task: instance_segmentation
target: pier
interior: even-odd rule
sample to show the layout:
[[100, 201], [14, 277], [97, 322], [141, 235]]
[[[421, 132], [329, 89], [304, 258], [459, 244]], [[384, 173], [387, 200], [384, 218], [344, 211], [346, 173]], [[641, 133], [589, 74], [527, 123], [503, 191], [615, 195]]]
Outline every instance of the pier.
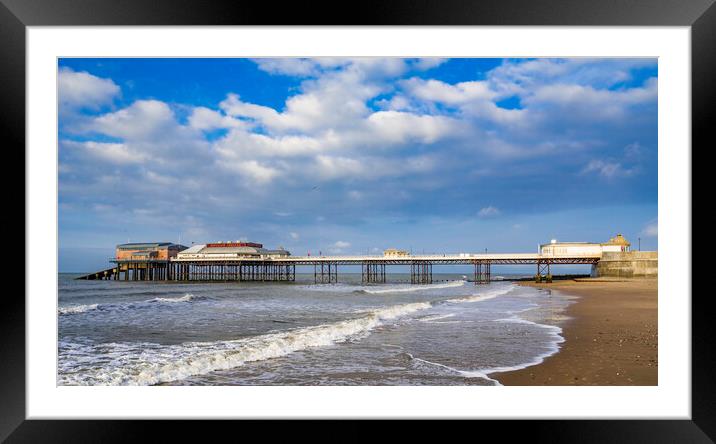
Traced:
[[320, 284], [337, 283], [339, 266], [360, 265], [363, 283], [385, 283], [388, 266], [408, 266], [410, 270], [410, 283], [415, 284], [431, 284], [433, 280], [433, 267], [443, 265], [472, 265], [474, 284], [486, 284], [490, 282], [492, 267], [502, 265], [536, 265], [536, 279], [547, 281], [551, 280], [551, 265], [578, 264], [596, 265], [601, 258], [601, 254], [594, 253], [563, 255], [523, 254], [468, 254], [420, 255], [400, 257], [370, 256], [294, 256], [270, 258], [246, 258], [238, 259], [222, 257], [210, 258], [182, 258], [152, 259], [133, 257], [110, 260], [116, 264], [113, 268], [82, 277], [82, 279], [101, 279], [131, 281], [239, 282], [295, 282], [296, 266], [313, 267], [314, 282]]
[[379, 255], [292, 256], [290, 252], [281, 247], [271, 250], [256, 242], [232, 241], [196, 244], [189, 247], [168, 242], [117, 244], [115, 257], [110, 259], [113, 267], [83, 276], [77, 279], [99, 280], [188, 282], [296, 282], [296, 267], [312, 268], [315, 284], [338, 283], [340, 266], [359, 266], [361, 271], [361, 283], [386, 283], [388, 268], [398, 266], [409, 267], [410, 284], [433, 284], [433, 268], [445, 265], [467, 265], [472, 267], [473, 282], [477, 285], [490, 283], [493, 266], [508, 265], [535, 265], [535, 282], [552, 282], [552, 267], [556, 265], [592, 265], [592, 274], [648, 275], [656, 273], [657, 261], [655, 252], [631, 252], [629, 242], [619, 234], [605, 242], [601, 243], [577, 242], [559, 242], [554, 238], [548, 243], [539, 245], [537, 253], [491, 253], [413, 254], [405, 250], [389, 248]]

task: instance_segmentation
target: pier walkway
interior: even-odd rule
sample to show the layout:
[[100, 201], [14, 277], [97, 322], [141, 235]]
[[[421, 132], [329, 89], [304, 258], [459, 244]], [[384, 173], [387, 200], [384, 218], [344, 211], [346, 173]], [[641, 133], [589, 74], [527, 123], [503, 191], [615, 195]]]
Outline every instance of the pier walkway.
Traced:
[[249, 258], [228, 254], [202, 258], [173, 258], [169, 260], [144, 259], [110, 260], [116, 264], [111, 273], [92, 273], [99, 278], [119, 280], [224, 282], [233, 281], [260, 281], [264, 282], [295, 281], [296, 265], [313, 267], [315, 283], [334, 283], [338, 281], [338, 266], [361, 265], [363, 283], [386, 283], [386, 267], [391, 266], [409, 266], [412, 284], [429, 284], [433, 282], [432, 274], [433, 266], [446, 265], [473, 265], [475, 285], [489, 283], [491, 279], [491, 266], [496, 265], [536, 265], [536, 279], [551, 281], [551, 266], [561, 264], [596, 264], [601, 258], [601, 254], [548, 255], [525, 253], [507, 253], [475, 254], [461, 253], [453, 254], [414, 255], [395, 257], [380, 255], [344, 256], [293, 256], [278, 258]]

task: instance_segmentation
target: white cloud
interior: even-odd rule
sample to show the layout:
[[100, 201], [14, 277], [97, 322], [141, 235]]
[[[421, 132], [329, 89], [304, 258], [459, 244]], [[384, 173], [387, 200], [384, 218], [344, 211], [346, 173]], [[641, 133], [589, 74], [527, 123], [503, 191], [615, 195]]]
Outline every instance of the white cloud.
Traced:
[[642, 237], [643, 236], [650, 237], [657, 237], [658, 235], [658, 220], [654, 219], [656, 220], [651, 221], [645, 226], [641, 232]]
[[624, 151], [624, 157], [627, 159], [639, 160], [645, 155], [645, 150], [638, 141], [625, 146]]
[[205, 107], [198, 107], [193, 109], [188, 121], [191, 127], [202, 130], [208, 130], [232, 128], [243, 128], [248, 127], [246, 123], [222, 114], [218, 112]]
[[319, 65], [314, 61], [310, 59], [300, 58], [261, 58], [253, 60], [261, 70], [272, 74], [276, 74], [296, 76], [312, 76], [318, 74], [318, 69]]
[[316, 157], [314, 167], [319, 176], [325, 179], [331, 179], [358, 176], [366, 176], [368, 173], [366, 166], [360, 161], [356, 159], [344, 157], [335, 157], [320, 155]]
[[502, 65], [490, 71], [487, 78], [495, 90], [505, 94], [517, 94], [524, 95], [537, 88], [541, 85], [556, 83], [583, 85], [589, 85], [599, 89], [610, 87], [618, 83], [627, 81], [631, 79], [631, 70], [647, 66], [654, 66], [655, 59], [643, 58], [639, 59], [615, 58], [600, 59], [578, 58], [564, 59], [543, 58], [531, 60], [505, 60]]
[[495, 217], [501, 214], [501, 211], [497, 208], [493, 206], [488, 206], [480, 209], [479, 213], [478, 211], [478, 216], [482, 218], [486, 218]]
[[583, 174], [593, 172], [607, 179], [612, 179], [622, 177], [628, 177], [634, 175], [638, 170], [634, 168], [625, 168], [621, 163], [599, 160], [592, 160], [582, 171]]
[[341, 240], [337, 241], [332, 245], [335, 248], [341, 249], [348, 248], [351, 246], [351, 243], [344, 241], [339, 241]]
[[[494, 90], [488, 81], [470, 81], [451, 84], [432, 79], [427, 80], [415, 78], [400, 82], [406, 94], [412, 98], [433, 103], [439, 103], [459, 108], [467, 116], [481, 118], [504, 124], [517, 123], [524, 119], [527, 111], [522, 109], [507, 109], [499, 107], [496, 103], [502, 96]], [[390, 102], [385, 101], [384, 105], [390, 109], [404, 109], [411, 110], [416, 107], [404, 98], [400, 101]]]
[[148, 158], [144, 153], [138, 152], [134, 152], [126, 145], [122, 143], [105, 143], [92, 141], [82, 142], [68, 142], [62, 144], [71, 149], [79, 149], [86, 155], [94, 158], [100, 161], [108, 162], [114, 164], [140, 164]]
[[453, 105], [463, 104], [471, 101], [480, 100], [491, 100], [498, 95], [491, 90], [488, 83], [484, 81], [473, 81], [463, 82], [452, 85], [433, 79], [425, 80], [417, 78], [413, 78], [401, 83], [404, 89], [410, 94], [420, 99], [425, 100]]
[[289, 232], [289, 234], [290, 238], [294, 240], [298, 240], [300, 237], [298, 233], [294, 232]]
[[248, 160], [229, 163], [225, 162], [220, 162], [219, 165], [232, 171], [249, 180], [262, 185], [270, 182], [280, 174], [279, 170], [262, 164], [254, 160]]
[[428, 70], [436, 67], [446, 62], [448, 60], [445, 58], [427, 57], [429, 58], [421, 58], [416, 60], [413, 65], [416, 69], [423, 70]]
[[110, 136], [131, 140], [167, 137], [167, 130], [173, 130], [176, 124], [174, 114], [166, 103], [155, 100], [138, 100], [128, 107], [115, 112], [102, 115], [93, 120], [88, 129]]
[[[212, 218], [228, 220], [265, 217], [260, 204], [279, 195], [286, 214], [291, 213], [293, 222], [318, 219], [315, 212], [322, 212], [327, 226], [343, 218], [362, 218], [365, 212], [399, 213], [415, 211], [417, 199], [440, 201], [427, 211], [439, 211], [452, 196], [463, 196], [467, 187], [481, 187], [487, 175], [497, 186], [509, 175], [511, 184], [530, 186], [536, 169], [555, 172], [569, 168], [609, 180], [648, 172], [656, 151], [643, 148], [656, 145], [649, 137], [649, 125], [655, 122], [655, 107], [641, 107], [656, 102], [656, 80], [648, 81], [641, 86], [604, 89], [610, 82], [603, 62], [508, 62], [482, 78], [451, 84], [442, 80], [412, 78], [401, 82], [395, 77], [436, 66], [441, 60], [355, 58], [284, 59], [261, 59], [255, 62], [263, 71], [302, 77], [280, 106], [248, 102], [237, 94], [228, 94], [221, 103], [207, 107], [142, 100], [101, 115], [88, 111], [90, 105], [73, 109], [74, 122], [62, 118], [60, 160], [62, 176], [61, 197], [85, 201], [111, 194], [122, 185], [122, 201], [117, 200], [117, 211], [146, 196], [169, 214], [194, 213], [203, 225], [194, 232], [212, 233]], [[78, 94], [72, 103], [110, 103], [120, 92], [109, 87], [104, 94]], [[495, 217], [509, 210], [502, 205], [503, 211], [490, 205], [478, 211], [479, 217]], [[517, 109], [506, 109], [497, 104], [517, 94]], [[271, 208], [268, 212], [271, 223], [289, 223]], [[276, 227], [279, 238], [286, 239], [286, 233], [301, 226]], [[615, 77], [626, 80], [628, 71], [620, 65]], [[340, 201], [340, 211], [318, 209]], [[205, 134], [216, 129], [227, 129], [219, 138]], [[338, 232], [326, 238], [343, 239], [352, 235]], [[83, 142], [68, 142], [69, 135], [81, 135]], [[499, 202], [488, 189], [485, 202]], [[94, 78], [106, 87], [112, 80]]]
[[381, 111], [372, 114], [368, 119], [369, 127], [383, 142], [397, 143], [418, 142], [428, 144], [433, 143], [438, 140], [454, 134], [458, 131], [458, 123], [453, 119], [442, 116], [420, 115], [395, 111]]
[[310, 177], [315, 177], [325, 180], [351, 180], [355, 179], [370, 180], [385, 177], [398, 177], [431, 171], [435, 167], [436, 161], [430, 156], [421, 156], [399, 159], [388, 159], [380, 157], [351, 157], [318, 155], [306, 169]]
[[540, 87], [522, 101], [529, 106], [539, 107], [547, 105], [559, 107], [561, 115], [572, 119], [576, 118], [585, 119], [592, 123], [601, 120], [623, 120], [631, 106], [657, 102], [657, 80], [653, 78], [646, 81], [645, 86], [623, 90], [615, 90], [597, 89], [591, 86], [585, 86], [573, 84], [552, 84]]
[[113, 99], [120, 94], [120, 88], [110, 79], [100, 78], [85, 72], [78, 72], [66, 67], [62, 67], [58, 73], [58, 91], [60, 107], [97, 109], [102, 106], [112, 103]]
[[325, 133], [318, 138], [304, 135], [269, 136], [262, 134], [257, 134], [242, 130], [233, 130], [220, 140], [216, 142], [215, 146], [220, 155], [230, 158], [241, 158], [246, 156], [261, 157], [292, 157], [310, 155], [332, 150], [340, 143], [332, 132]]

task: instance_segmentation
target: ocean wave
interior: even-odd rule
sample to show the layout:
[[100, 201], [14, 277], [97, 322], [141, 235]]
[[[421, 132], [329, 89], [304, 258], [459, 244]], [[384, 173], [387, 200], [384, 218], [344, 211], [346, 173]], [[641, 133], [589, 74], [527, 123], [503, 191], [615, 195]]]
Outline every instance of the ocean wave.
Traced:
[[438, 289], [459, 287], [466, 284], [467, 280], [456, 280], [443, 283], [421, 285], [409, 284], [387, 284], [365, 285], [340, 283], [303, 285], [295, 287], [300, 290], [307, 290], [314, 292], [347, 293], [374, 294], [378, 294], [400, 292], [411, 292]]
[[450, 318], [455, 316], [455, 313], [452, 313], [448, 314], [437, 315], [425, 316], [417, 319], [418, 321], [423, 322], [428, 322], [428, 323], [437, 321], [443, 319]]
[[441, 284], [413, 285], [390, 286], [389, 288], [365, 288], [358, 291], [370, 294], [378, 294], [398, 292], [410, 292], [446, 288], [450, 288], [464, 286], [467, 281], [463, 280], [453, 281]]
[[125, 310], [146, 308], [156, 306], [157, 304], [190, 302], [207, 299], [205, 296], [196, 296], [192, 294], [185, 294], [184, 296], [176, 298], [163, 298], [159, 297], [139, 302], [115, 303], [100, 304], [100, 303], [61, 307], [58, 308], [58, 315], [69, 315], [80, 314], [95, 311], [121, 311]]
[[[387, 321], [432, 308], [435, 303], [427, 302], [414, 302], [366, 311], [359, 317], [342, 321], [275, 332], [241, 339], [206, 342], [192, 342], [175, 345], [164, 345], [153, 343], [60, 343], [60, 352], [58, 385], [152, 385], [185, 379], [189, 377], [237, 367], [246, 363], [280, 357], [298, 351], [361, 339]], [[483, 293], [447, 300], [453, 303], [469, 303], [491, 299], [512, 290], [513, 286], [506, 286]], [[186, 295], [181, 298], [173, 298], [170, 303], [191, 301], [196, 298]], [[146, 305], [167, 302], [156, 299], [142, 303]]]
[[203, 296], [196, 296], [192, 294], [185, 294], [184, 296], [177, 298], [163, 298], [159, 297], [146, 301], [148, 303], [173, 303], [188, 302], [198, 300], [203, 300], [207, 298]]
[[479, 302], [489, 300], [508, 293], [512, 291], [516, 288], [514, 285], [510, 285], [506, 286], [502, 286], [484, 293], [479, 293], [467, 296], [449, 299], [448, 299], [443, 302], [450, 303], [462, 303]]
[[76, 314], [83, 313], [94, 310], [98, 309], [100, 304], [89, 304], [85, 305], [79, 305], [75, 306], [63, 307], [58, 308], [58, 313], [61, 315]]
[[530, 324], [548, 330], [552, 339], [547, 351], [538, 355], [533, 359], [529, 361], [511, 366], [493, 367], [467, 371], [460, 371], [460, 373], [467, 377], [480, 377], [491, 381], [496, 385], [502, 385], [498, 380], [488, 377], [492, 374], [519, 370], [542, 363], [546, 358], [555, 354], [559, 351], [561, 345], [565, 340], [562, 335], [562, 329], [556, 326], [541, 324], [522, 319], [518, 321], [511, 320], [511, 322]]
[[559, 351], [560, 345], [566, 340], [561, 336], [562, 330], [560, 327], [532, 322], [515, 316], [510, 318], [495, 320], [498, 322], [507, 322], [525, 324], [531, 325], [548, 330], [552, 341], [548, 344], [548, 350], [529, 361], [510, 366], [491, 367], [474, 370], [462, 370], [439, 363], [415, 357], [408, 353], [410, 359], [424, 364], [441, 368], [450, 372], [455, 373], [467, 378], [481, 378], [489, 381], [498, 386], [502, 385], [499, 381], [488, 376], [495, 373], [507, 372], [519, 370], [542, 363], [546, 358], [555, 354]]
[[[284, 356], [290, 353], [310, 348], [326, 346], [349, 340], [354, 337], [363, 335], [386, 321], [431, 307], [431, 303], [420, 302], [400, 305], [374, 310], [367, 316], [338, 322], [268, 334], [236, 340], [209, 342], [196, 342], [169, 346], [147, 343], [118, 343], [83, 345], [64, 343], [60, 345], [60, 372], [58, 376], [58, 385], [150, 385], [184, 379], [188, 377], [236, 367], [248, 362], [259, 361]], [[75, 360], [64, 362], [61, 356], [71, 354]], [[76, 368], [77, 362], [87, 367]], [[78, 354], [87, 358], [77, 360]], [[102, 362], [102, 367], [98, 369], [97, 362]], [[136, 359], [141, 354], [141, 360]]]

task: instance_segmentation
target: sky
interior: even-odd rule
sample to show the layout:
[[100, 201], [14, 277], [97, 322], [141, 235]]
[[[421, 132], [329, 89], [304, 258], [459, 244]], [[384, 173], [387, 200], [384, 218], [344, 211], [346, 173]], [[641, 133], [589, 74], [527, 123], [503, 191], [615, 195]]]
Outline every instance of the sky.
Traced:
[[619, 233], [643, 250], [657, 250], [657, 60], [648, 58], [574, 59], [373, 58], [191, 59], [72, 58], [58, 60], [59, 202], [59, 272], [84, 272], [105, 268], [118, 243], [166, 241], [186, 244], [245, 239], [287, 249], [293, 254], [377, 254], [390, 247], [428, 253], [491, 252], [536, 252], [538, 244], [555, 240], [602, 242]]

